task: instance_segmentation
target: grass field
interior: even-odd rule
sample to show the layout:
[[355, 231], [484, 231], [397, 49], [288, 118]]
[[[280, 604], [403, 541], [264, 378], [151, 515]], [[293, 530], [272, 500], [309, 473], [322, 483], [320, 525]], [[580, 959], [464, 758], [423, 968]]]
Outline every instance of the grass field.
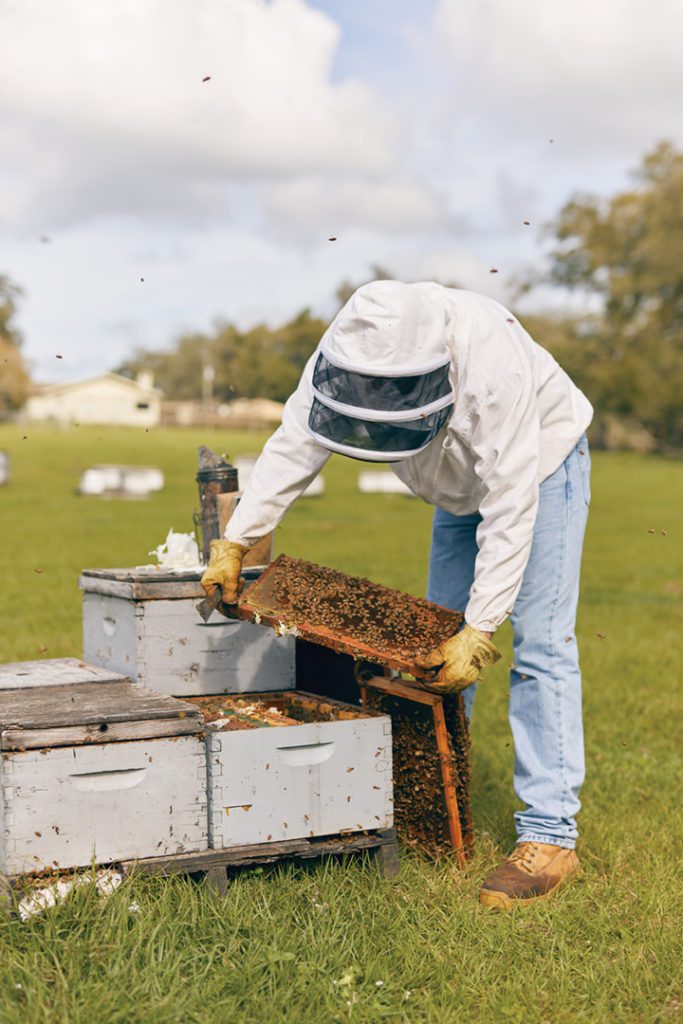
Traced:
[[[473, 727], [473, 791], [477, 853], [463, 874], [448, 860], [436, 865], [405, 855], [399, 882], [383, 882], [369, 861], [264, 869], [239, 875], [224, 902], [181, 880], [129, 882], [105, 902], [86, 892], [25, 924], [0, 917], [0, 1021], [4, 1024], [35, 1022], [169, 1024], [173, 1022], [512, 1022], [519, 1024], [670, 1021], [683, 1019], [681, 680], [683, 609], [683, 463], [598, 453], [594, 458], [593, 503], [585, 556], [579, 628], [585, 683], [587, 766], [580, 850], [586, 877], [554, 900], [507, 915], [493, 915], [475, 902], [479, 880], [513, 841], [512, 752], [506, 718], [506, 666], [511, 662], [509, 628], [498, 635], [504, 656], [480, 689]], [[189, 531], [196, 502], [195, 451], [201, 441], [233, 455], [259, 450], [260, 436], [200, 432], [145, 432], [77, 428], [61, 432], [0, 426], [0, 447], [12, 452], [13, 482], [0, 490], [0, 534], [3, 544], [0, 602], [0, 661], [80, 654], [80, 596], [75, 583], [80, 568], [142, 564], [170, 527]], [[277, 548], [418, 593], [424, 592], [431, 511], [420, 502], [397, 496], [368, 496], [356, 494], [357, 464], [334, 458], [325, 471], [326, 496], [299, 502], [278, 533]], [[94, 462], [129, 462], [163, 467], [166, 490], [146, 502], [109, 502], [75, 496], [79, 471]]]

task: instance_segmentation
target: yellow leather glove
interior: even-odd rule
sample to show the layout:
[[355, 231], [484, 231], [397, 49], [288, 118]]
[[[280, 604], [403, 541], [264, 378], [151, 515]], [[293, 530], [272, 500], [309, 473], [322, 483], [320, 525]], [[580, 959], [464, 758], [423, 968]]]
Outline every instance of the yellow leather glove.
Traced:
[[481, 669], [494, 663], [500, 658], [500, 654], [489, 638], [473, 627], [465, 625], [461, 631], [441, 644], [424, 657], [416, 659], [415, 663], [418, 667], [427, 669], [441, 667], [435, 679], [422, 684], [443, 693], [455, 693], [478, 681]]
[[209, 564], [201, 579], [201, 584], [207, 595], [211, 595], [216, 585], [220, 586], [222, 591], [222, 604], [227, 605], [236, 605], [244, 584], [244, 580], [240, 579], [243, 559], [249, 548], [234, 542], [230, 542], [226, 540], [212, 540], [210, 546], [210, 557]]

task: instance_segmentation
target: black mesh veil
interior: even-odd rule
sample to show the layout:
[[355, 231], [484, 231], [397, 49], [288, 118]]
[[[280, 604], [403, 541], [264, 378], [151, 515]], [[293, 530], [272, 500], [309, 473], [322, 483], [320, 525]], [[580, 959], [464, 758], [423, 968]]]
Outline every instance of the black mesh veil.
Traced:
[[358, 450], [358, 457], [362, 459], [365, 452], [372, 461], [372, 453], [384, 454], [388, 457], [395, 453], [397, 459], [405, 457], [422, 448], [433, 439], [450, 416], [452, 404], [433, 413], [421, 416], [413, 420], [389, 421], [378, 421], [345, 416], [323, 404], [314, 398], [309, 416], [309, 429], [324, 443], [328, 441], [340, 447]]
[[320, 352], [313, 372], [313, 385], [323, 400], [327, 398], [344, 405], [382, 412], [411, 412], [444, 398], [451, 392], [448, 363], [428, 373], [401, 377], [372, 376], [338, 368]]

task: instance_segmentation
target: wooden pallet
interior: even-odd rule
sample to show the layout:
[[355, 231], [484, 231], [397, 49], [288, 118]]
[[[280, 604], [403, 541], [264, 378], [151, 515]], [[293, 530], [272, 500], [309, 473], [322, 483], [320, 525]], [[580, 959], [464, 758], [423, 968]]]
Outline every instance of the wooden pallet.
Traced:
[[271, 863], [290, 859], [307, 860], [328, 856], [343, 856], [368, 850], [373, 851], [383, 878], [393, 878], [399, 875], [399, 856], [395, 829], [389, 828], [366, 833], [344, 836], [305, 838], [194, 853], [152, 858], [123, 862], [121, 866], [125, 874], [148, 874], [169, 876], [174, 874], [201, 875], [213, 890], [223, 896], [227, 891], [229, 870], [233, 868]]
[[[397, 878], [400, 869], [396, 829], [390, 828], [371, 832], [329, 837], [292, 840], [177, 855], [125, 861], [110, 866], [120, 870], [127, 876], [153, 875], [170, 876], [178, 874], [203, 878], [208, 886], [218, 895], [225, 895], [229, 888], [229, 869], [272, 863], [292, 859], [304, 861], [329, 856], [344, 856], [369, 850], [373, 852], [383, 878]], [[12, 911], [15, 906], [15, 891], [30, 875], [7, 876], [0, 873], [0, 910]]]

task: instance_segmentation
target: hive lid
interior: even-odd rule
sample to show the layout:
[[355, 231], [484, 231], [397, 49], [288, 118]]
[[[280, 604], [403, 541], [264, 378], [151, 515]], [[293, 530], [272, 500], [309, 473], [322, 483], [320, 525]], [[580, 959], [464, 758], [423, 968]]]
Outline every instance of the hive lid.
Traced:
[[199, 580], [204, 569], [198, 567], [175, 569], [162, 568], [155, 565], [142, 566], [115, 568], [98, 568], [84, 569], [82, 573], [84, 577], [114, 580], [126, 582], [164, 582], [180, 580]]
[[117, 672], [89, 664], [80, 659], [71, 658], [48, 659], [0, 664], [0, 691], [11, 689], [24, 689], [38, 687], [59, 686], [69, 683], [104, 683], [118, 681], [126, 681], [126, 677]]
[[414, 660], [457, 632], [464, 620], [461, 614], [409, 594], [391, 589], [363, 578], [350, 576], [333, 569], [280, 555], [240, 597], [237, 614], [241, 618], [271, 626], [283, 635], [293, 635], [357, 658], [410, 673], [417, 677], [429, 678], [431, 674], [417, 668]]
[[[188, 598], [203, 598], [205, 595], [200, 582], [205, 567], [185, 569], [164, 569], [151, 565], [123, 568], [98, 568], [82, 570], [78, 583], [80, 589], [87, 592], [133, 600], [173, 599]], [[245, 569], [243, 575], [248, 580], [254, 579], [261, 571], [261, 566], [253, 569]]]
[[198, 733], [203, 730], [203, 721], [197, 708], [183, 701], [133, 686], [129, 680], [120, 678], [111, 682], [76, 682], [19, 689], [5, 689], [0, 692], [0, 750], [17, 750], [158, 738]]

